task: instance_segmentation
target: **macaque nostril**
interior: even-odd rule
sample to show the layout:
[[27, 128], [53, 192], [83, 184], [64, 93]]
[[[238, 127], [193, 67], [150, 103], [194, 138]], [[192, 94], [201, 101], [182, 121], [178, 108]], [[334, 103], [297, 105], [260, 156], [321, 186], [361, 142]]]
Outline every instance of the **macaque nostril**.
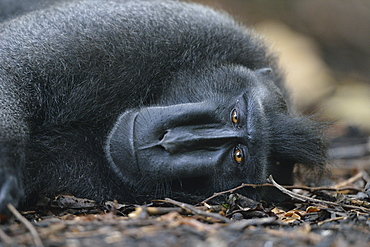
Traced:
[[158, 140], [161, 141], [163, 140], [165, 136], [168, 132], [169, 131], [165, 131], [162, 133], [163, 134], [159, 136]]

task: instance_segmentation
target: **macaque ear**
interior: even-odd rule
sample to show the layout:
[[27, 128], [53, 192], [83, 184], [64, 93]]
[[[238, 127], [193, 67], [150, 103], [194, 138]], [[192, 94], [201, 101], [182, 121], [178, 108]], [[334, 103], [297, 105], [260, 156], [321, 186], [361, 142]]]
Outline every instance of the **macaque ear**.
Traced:
[[271, 68], [267, 67], [268, 68], [263, 68], [255, 70], [257, 71], [255, 72], [259, 75], [265, 76], [270, 75], [274, 72], [273, 71]]

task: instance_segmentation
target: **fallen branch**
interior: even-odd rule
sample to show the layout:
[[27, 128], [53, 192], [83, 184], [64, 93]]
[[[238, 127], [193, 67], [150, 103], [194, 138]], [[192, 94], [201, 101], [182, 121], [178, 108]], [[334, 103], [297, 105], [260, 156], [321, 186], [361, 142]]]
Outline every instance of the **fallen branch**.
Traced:
[[333, 206], [337, 206], [344, 207], [352, 209], [360, 210], [366, 212], [370, 212], [370, 209], [368, 209], [364, 207], [356, 206], [345, 204], [337, 203], [329, 201], [317, 199], [298, 194], [293, 192], [286, 189], [282, 186], [277, 183], [276, 182], [270, 174], [269, 179], [275, 187], [285, 194], [286, 194], [295, 199], [299, 200], [303, 202], [308, 202], [306, 201], [317, 203], [325, 204]]
[[193, 214], [198, 215], [205, 217], [210, 217], [218, 220], [224, 223], [227, 223], [231, 220], [225, 217], [224, 217], [217, 213], [207, 212], [197, 208], [189, 204], [183, 203], [184, 202], [179, 202], [169, 198], [165, 198], [165, 201], [172, 204], [177, 206], [186, 210], [190, 210]]
[[348, 184], [352, 184], [356, 181], [363, 178], [364, 176], [364, 172], [360, 171], [362, 172], [360, 172], [348, 179], [340, 183], [335, 185], [335, 186], [332, 187], [335, 188], [340, 188], [346, 186], [350, 185]]
[[237, 221], [232, 222], [226, 227], [230, 230], [236, 231], [234, 230], [240, 231], [244, 229], [249, 226], [260, 225], [268, 225], [277, 222], [276, 218], [272, 217], [267, 217], [263, 218], [249, 219], [244, 219]]
[[[363, 191], [365, 190], [352, 187], [335, 186], [331, 187], [317, 187], [297, 186], [282, 186], [283, 188], [288, 189], [299, 189], [308, 191], [312, 193], [313, 192], [325, 190], [328, 191], [334, 191], [338, 192], [345, 191], [352, 191], [356, 193], [359, 192], [365, 192]], [[214, 193], [211, 197], [209, 197], [201, 202], [201, 204], [205, 204], [206, 203], [210, 200], [216, 197], [220, 196], [224, 194], [233, 193], [236, 191], [245, 187], [250, 187], [254, 188], [261, 187], [277, 187], [274, 185], [269, 183], [263, 184], [244, 184], [244, 183], [239, 186], [226, 191], [218, 192]]]
[[39, 236], [37, 231], [33, 225], [24, 217], [22, 216], [12, 204], [7, 204], [7, 206], [10, 211], [20, 222], [24, 224], [31, 234], [33, 238], [34, 242], [37, 247], [42, 247], [44, 246]]
[[146, 207], [147, 213], [152, 216], [157, 215], [163, 215], [172, 212], [176, 212], [180, 214], [190, 214], [193, 213], [189, 210], [182, 208], [177, 208], [173, 207], [169, 208], [165, 207]]
[[321, 221], [317, 223], [318, 225], [319, 226], [325, 223], [336, 221], [338, 221], [346, 219], [346, 217], [342, 216], [340, 217], [332, 218], [322, 221]]
[[0, 228], [0, 238], [4, 245], [5, 246], [14, 246], [13, 240]]

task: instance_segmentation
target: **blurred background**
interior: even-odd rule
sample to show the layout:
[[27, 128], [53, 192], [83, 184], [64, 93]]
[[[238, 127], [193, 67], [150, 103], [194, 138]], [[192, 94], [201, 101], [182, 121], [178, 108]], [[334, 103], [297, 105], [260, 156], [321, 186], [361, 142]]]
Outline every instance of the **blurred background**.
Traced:
[[297, 1], [275, 0], [193, 0], [221, 10], [225, 10], [241, 23], [250, 26], [263, 35], [271, 46], [272, 51], [279, 55], [281, 68], [285, 71], [288, 86], [293, 95], [298, 110], [304, 114], [314, 114], [315, 118], [332, 123], [326, 133], [330, 143], [328, 154], [330, 158], [330, 176], [334, 179], [348, 178], [360, 173], [370, 181], [370, 110], [370, 0], [303, 0]]
[[297, 1], [275, 0], [195, 0], [198, 2], [224, 10], [236, 18], [239, 22], [252, 27], [265, 36], [273, 51], [279, 54], [281, 65], [286, 74], [288, 86], [293, 93], [295, 103], [300, 111], [307, 114], [318, 112], [318, 117], [327, 121], [336, 121], [336, 133], [330, 134], [341, 135], [341, 126], [354, 128], [363, 133], [370, 133], [370, 1], [366, 0], [347, 1], [329, 0], [305, 0]]

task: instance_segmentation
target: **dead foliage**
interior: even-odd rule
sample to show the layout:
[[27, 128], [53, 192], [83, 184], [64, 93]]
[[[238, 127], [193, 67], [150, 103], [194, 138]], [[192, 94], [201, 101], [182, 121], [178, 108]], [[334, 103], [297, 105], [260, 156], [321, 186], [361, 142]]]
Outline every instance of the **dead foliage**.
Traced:
[[[9, 204], [13, 217], [1, 218], [0, 233], [1, 246], [335, 246], [370, 246], [370, 177], [368, 173], [370, 166], [370, 157], [368, 153], [355, 159], [341, 159], [338, 166], [332, 169], [331, 185], [316, 187], [302, 185], [282, 186], [278, 184], [270, 176], [270, 183], [261, 185], [244, 184], [230, 190], [217, 193], [201, 202], [193, 205], [168, 198], [154, 201], [147, 205], [127, 205], [112, 201], [98, 204], [93, 201], [66, 195], [61, 195], [55, 198], [44, 198], [34, 210], [19, 212]], [[272, 204], [254, 201], [237, 193], [239, 188], [263, 186], [275, 187], [290, 197], [288, 200], [280, 204]], [[213, 205], [211, 200], [216, 197], [225, 197], [225, 203]]]

